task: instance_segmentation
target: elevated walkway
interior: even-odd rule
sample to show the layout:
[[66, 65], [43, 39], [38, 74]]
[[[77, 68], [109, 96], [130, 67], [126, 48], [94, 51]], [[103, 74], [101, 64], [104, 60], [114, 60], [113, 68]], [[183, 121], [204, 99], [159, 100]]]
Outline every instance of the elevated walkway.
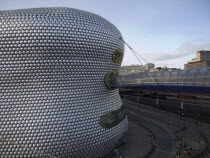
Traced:
[[210, 96], [210, 67], [206, 67], [204, 68], [200, 68], [188, 70], [178, 70], [170, 71], [148, 72], [140, 73], [124, 75], [119, 74], [115, 71], [112, 72], [114, 73], [109, 73], [107, 77], [106, 84], [110, 87], [114, 88], [131, 89], [144, 90], [162, 92], [166, 92], [191, 94], [196, 95], [206, 95]]

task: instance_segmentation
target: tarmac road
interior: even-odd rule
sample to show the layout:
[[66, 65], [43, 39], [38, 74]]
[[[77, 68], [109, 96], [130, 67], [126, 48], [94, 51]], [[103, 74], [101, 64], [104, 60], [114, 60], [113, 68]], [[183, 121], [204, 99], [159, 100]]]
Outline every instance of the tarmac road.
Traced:
[[[151, 141], [151, 146], [153, 146], [151, 152], [147, 154], [147, 157], [154, 158], [171, 158], [175, 157], [175, 144], [173, 136], [169, 129], [160, 123], [153, 120], [144, 116], [142, 116], [130, 110], [129, 109], [128, 115], [129, 123], [132, 122], [137, 122], [135, 123], [142, 125], [140, 126], [144, 126], [151, 131], [152, 131], [153, 139], [151, 139], [151, 134], [150, 136], [150, 140], [148, 140], [149, 144]], [[137, 158], [136, 154], [131, 157], [131, 155], [129, 155], [129, 158]]]
[[[187, 158], [188, 156], [185, 151], [187, 147], [187, 149], [192, 148], [192, 154], [197, 157], [205, 157], [209, 151], [209, 147], [208, 143], [210, 139], [210, 130], [208, 124], [200, 123], [198, 128], [194, 121], [191, 119], [182, 120], [184, 119], [178, 115], [173, 114], [157, 109], [150, 107], [128, 100], [124, 100], [124, 105], [128, 114], [129, 127], [128, 134], [128, 139], [124, 147], [124, 158], [137, 158], [141, 157], [158, 158], [165, 158], [176, 157], [177, 152], [178, 148], [180, 152], [180, 158]], [[148, 135], [154, 135], [154, 139], [150, 145], [150, 150], [148, 153], [148, 145], [147, 147], [147, 151], [144, 145], [142, 149], [142, 145], [146, 142], [144, 141], [148, 142]], [[144, 134], [142, 139], [141, 131], [144, 127]], [[138, 126], [142, 128], [136, 129], [131, 126]], [[181, 131], [178, 134], [175, 132], [178, 128]], [[138, 152], [142, 152], [142, 154], [138, 154]], [[185, 143], [186, 148], [183, 147]], [[140, 106], [140, 111], [138, 110]], [[180, 139], [183, 137], [181, 141]], [[139, 139], [136, 138], [139, 137]]]

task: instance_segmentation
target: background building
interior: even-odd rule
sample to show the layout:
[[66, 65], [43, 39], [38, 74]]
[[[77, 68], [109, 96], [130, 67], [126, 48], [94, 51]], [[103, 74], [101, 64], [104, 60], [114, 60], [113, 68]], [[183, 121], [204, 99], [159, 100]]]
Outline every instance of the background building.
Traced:
[[184, 65], [184, 69], [191, 69], [205, 67], [210, 67], [210, 51], [202, 50], [200, 51], [198, 51], [196, 55], [196, 58], [189, 61], [188, 62], [188, 63]]
[[124, 75], [138, 73], [142, 73], [146, 71], [150, 72], [161, 71], [168, 71], [179, 70], [181, 69], [173, 68], [168, 68], [167, 66], [163, 67], [156, 67], [155, 69], [155, 64], [151, 63], [149, 63], [143, 66], [144, 65], [136, 65], [122, 66], [120, 69], [119, 74]]
[[169, 68], [166, 66], [162, 67], [151, 68], [149, 72], [153, 72], [162, 71], [168, 71], [181, 70], [178, 68]]
[[144, 64], [146, 65], [144, 66], [146, 71], [150, 71], [150, 70], [155, 68], [155, 64], [151, 63], [146, 63], [148, 64]]
[[129, 66], [122, 66], [120, 69], [119, 74], [130, 74], [134, 73], [145, 72], [145, 67], [142, 65], [131, 65]]

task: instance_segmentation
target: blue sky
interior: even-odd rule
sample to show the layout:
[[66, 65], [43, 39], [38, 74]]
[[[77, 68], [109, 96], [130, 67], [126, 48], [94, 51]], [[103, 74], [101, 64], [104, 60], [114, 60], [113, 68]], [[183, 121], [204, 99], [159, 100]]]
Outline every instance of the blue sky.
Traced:
[[[210, 0], [0, 0], [0, 10], [4, 10], [25, 8], [48, 7], [67, 7], [80, 9], [92, 12], [102, 16], [111, 22], [119, 29], [123, 36], [125, 41], [135, 50], [138, 52], [150, 62], [154, 62], [158, 66], [179, 67], [183, 68], [183, 64], [195, 57], [196, 52], [203, 49], [210, 50]], [[122, 65], [139, 64], [135, 57], [127, 47], [125, 50], [125, 57]]]

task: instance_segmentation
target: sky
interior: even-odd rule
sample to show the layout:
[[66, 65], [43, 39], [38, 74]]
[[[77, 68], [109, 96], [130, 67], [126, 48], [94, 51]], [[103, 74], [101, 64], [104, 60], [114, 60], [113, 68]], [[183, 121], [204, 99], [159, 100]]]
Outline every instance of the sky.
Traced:
[[[125, 41], [137, 52], [147, 60], [145, 61], [155, 63], [156, 66], [162, 66], [182, 68], [189, 60], [196, 57], [196, 52], [200, 50], [210, 50], [210, 0], [0, 0], [0, 10], [7, 10], [27, 8], [50, 7], [64, 7], [75, 8], [95, 13], [105, 18], [115, 25], [120, 31]], [[122, 65], [140, 64], [129, 48], [125, 46], [125, 53]], [[140, 61], [144, 64], [146, 64], [146, 62]]]

